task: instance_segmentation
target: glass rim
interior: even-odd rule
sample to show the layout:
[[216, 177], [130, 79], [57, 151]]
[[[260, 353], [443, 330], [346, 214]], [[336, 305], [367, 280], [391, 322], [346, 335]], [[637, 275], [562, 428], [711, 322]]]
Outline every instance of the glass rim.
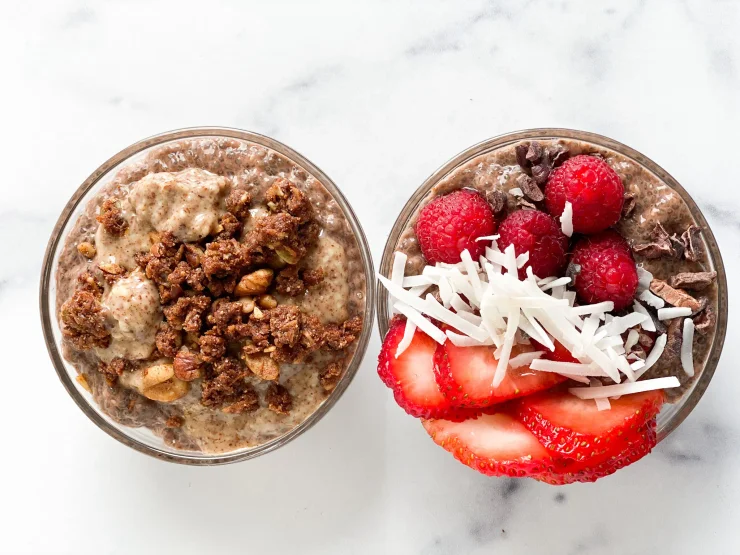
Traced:
[[[374, 267], [370, 249], [363, 229], [351, 206], [337, 185], [317, 166], [295, 150], [274, 139], [254, 132], [228, 127], [190, 127], [160, 133], [133, 143], [108, 159], [92, 172], [76, 190], [64, 207], [53, 229], [45, 251], [40, 278], [39, 303], [42, 328], [47, 350], [58, 377], [67, 392], [87, 417], [107, 434], [125, 445], [145, 454], [164, 461], [197, 466], [221, 465], [250, 459], [271, 452], [288, 443], [315, 425], [336, 403], [346, 390], [358, 371], [367, 349], [374, 322], [375, 296]], [[136, 155], [148, 149], [171, 141], [197, 137], [221, 137], [239, 139], [271, 149], [302, 168], [319, 181], [340, 206], [351, 228], [359, 249], [365, 274], [365, 302], [362, 331], [349, 364], [335, 388], [315, 411], [291, 430], [261, 445], [229, 453], [194, 455], [184, 451], [179, 453], [174, 448], [170, 451], [143, 443], [125, 432], [127, 426], [110, 423], [93, 408], [94, 401], [82, 395], [68, 372], [53, 333], [53, 322], [56, 317], [56, 310], [50, 310], [49, 301], [51, 280], [55, 277], [54, 258], [66, 238], [61, 233], [70, 222], [76, 209], [88, 199], [87, 195], [109, 172]]]
[[[595, 133], [564, 128], [533, 128], [501, 134], [482, 141], [460, 152], [434, 171], [414, 192], [403, 207], [392, 228], [383, 250], [379, 271], [385, 278], [390, 276], [394, 250], [400, 236], [406, 228], [409, 221], [431, 188], [464, 164], [481, 155], [525, 140], [535, 140], [564, 139], [579, 140], [612, 150], [642, 166], [673, 189], [685, 203], [695, 221], [701, 226], [711, 262], [717, 274], [717, 317], [715, 333], [711, 348], [700, 376], [680, 400], [676, 411], [663, 426], [658, 428], [658, 441], [662, 441], [682, 423], [699, 402], [715, 373], [725, 340], [728, 317], [728, 297], [726, 271], [716, 239], [701, 210], [691, 196], [678, 181], [654, 161], [631, 147], [608, 137]], [[377, 284], [376, 311], [381, 343], [389, 328], [390, 313], [387, 294], [379, 280]]]

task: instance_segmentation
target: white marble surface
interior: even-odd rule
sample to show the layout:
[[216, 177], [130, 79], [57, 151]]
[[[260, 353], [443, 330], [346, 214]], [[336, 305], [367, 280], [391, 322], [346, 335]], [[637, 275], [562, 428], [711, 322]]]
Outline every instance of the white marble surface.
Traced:
[[477, 141], [513, 129], [547, 126], [575, 127], [606, 134], [641, 150], [673, 173], [699, 201], [720, 243], [732, 285], [740, 280], [740, 176], [734, 144], [740, 124], [740, 3], [732, 0], [488, 1], [197, 1], [49, 0], [41, 2], [2, 2], [0, 22], [0, 149], [3, 165], [0, 237], [5, 255], [0, 266], [0, 340], [5, 356], [3, 365], [0, 553], [73, 553], [458, 554], [679, 554], [740, 552], [740, 379], [734, 364], [740, 354], [737, 310], [731, 317], [724, 357], [713, 382], [697, 410], [651, 457], [596, 484], [561, 488], [478, 476], [435, 446], [417, 423], [397, 408], [375, 374], [376, 335], [356, 380], [332, 412], [311, 431], [269, 457], [221, 468], [180, 468], [139, 455], [104, 435], [78, 410], [60, 386], [45, 353], [37, 312], [37, 282], [43, 250], [56, 217], [74, 189], [100, 162], [135, 140], [164, 130], [195, 125], [234, 126], [269, 134], [306, 154], [341, 185], [363, 223], [377, 261], [395, 215], [413, 189], [444, 160]]

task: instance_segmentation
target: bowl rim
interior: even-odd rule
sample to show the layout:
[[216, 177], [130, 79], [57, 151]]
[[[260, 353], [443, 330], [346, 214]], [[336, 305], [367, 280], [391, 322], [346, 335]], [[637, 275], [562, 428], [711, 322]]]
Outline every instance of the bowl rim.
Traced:
[[[359, 220], [351, 206], [337, 185], [317, 166], [294, 149], [270, 137], [250, 131], [229, 127], [206, 126], [183, 128], [156, 134], [135, 142], [112, 156], [91, 173], [75, 191], [63, 209], [53, 229], [45, 251], [40, 278], [39, 303], [42, 328], [47, 350], [58, 377], [67, 392], [86, 416], [108, 435], [134, 450], [164, 461], [197, 466], [221, 465], [250, 459], [269, 453], [286, 444], [311, 428], [336, 404], [354, 378], [364, 358], [374, 324], [375, 294], [374, 266], [368, 242]], [[50, 286], [55, 275], [54, 258], [67, 237], [61, 233], [70, 221], [77, 207], [88, 200], [87, 195], [109, 172], [147, 149], [172, 141], [198, 137], [220, 137], [237, 139], [269, 148], [293, 162], [318, 180], [341, 207], [353, 233], [359, 249], [365, 273], [365, 306], [362, 331], [347, 369], [335, 388], [313, 413], [291, 430], [265, 443], [246, 450], [242, 449], [234, 452], [199, 456], [151, 446], [136, 439], [124, 431], [128, 426], [110, 423], [93, 408], [93, 401], [82, 394], [67, 371], [53, 332], [53, 321], [56, 317], [56, 310], [50, 307]]]
[[[702, 212], [692, 197], [676, 179], [651, 159], [634, 149], [620, 142], [600, 134], [566, 128], [532, 128], [501, 134], [484, 140], [467, 148], [451, 158], [436, 170], [415, 190], [400, 212], [388, 236], [379, 266], [379, 272], [387, 278], [390, 274], [394, 249], [401, 234], [406, 228], [409, 221], [431, 188], [464, 164], [481, 155], [526, 140], [541, 140], [562, 139], [579, 140], [612, 150], [645, 168], [676, 191], [688, 207], [692, 216], [702, 228], [711, 263], [717, 272], [717, 316], [715, 333], [710, 351], [700, 377], [682, 397], [677, 410], [664, 425], [658, 427], [658, 441], [662, 441], [681, 424], [696, 406], [706, 390], [716, 370], [725, 340], [728, 318], [728, 299], [726, 271], [716, 239]], [[377, 284], [376, 312], [381, 343], [388, 331], [389, 313], [388, 296], [379, 280]]]

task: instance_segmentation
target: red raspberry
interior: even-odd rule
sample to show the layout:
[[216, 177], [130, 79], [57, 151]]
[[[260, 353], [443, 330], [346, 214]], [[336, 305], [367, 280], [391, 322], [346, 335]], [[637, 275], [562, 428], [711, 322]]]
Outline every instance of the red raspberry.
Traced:
[[[500, 225], [499, 232], [498, 246], [502, 251], [509, 245], [513, 244], [517, 255], [529, 251], [529, 261], [527, 266], [531, 266], [534, 274], [541, 278], [560, 275], [567, 261], [568, 239], [563, 233], [555, 219], [541, 211], [533, 210], [520, 210], [510, 214]], [[520, 278], [524, 278], [526, 274], [526, 266], [519, 270]]]
[[567, 201], [571, 202], [573, 209], [573, 228], [575, 232], [590, 234], [605, 230], [619, 221], [623, 207], [624, 187], [617, 173], [605, 162], [599, 158], [592, 156], [580, 155], [569, 159], [551, 173], [545, 189], [545, 199], [548, 212], [555, 217], [560, 217]]
[[626, 308], [632, 303], [637, 288], [638, 280], [636, 265], [626, 240], [612, 229], [595, 235], [583, 238], [577, 242], [573, 250], [571, 261], [581, 267], [575, 279], [575, 289], [580, 300], [588, 304], [606, 301], [613, 301], [615, 311]]
[[478, 237], [490, 235], [495, 231], [495, 222], [493, 212], [484, 198], [474, 190], [462, 189], [434, 199], [420, 211], [415, 228], [416, 235], [423, 254], [429, 264], [433, 264], [437, 262], [456, 263], [461, 261], [460, 254], [463, 250], [468, 249], [473, 259], [477, 260], [485, 251], [485, 242], [475, 242]]

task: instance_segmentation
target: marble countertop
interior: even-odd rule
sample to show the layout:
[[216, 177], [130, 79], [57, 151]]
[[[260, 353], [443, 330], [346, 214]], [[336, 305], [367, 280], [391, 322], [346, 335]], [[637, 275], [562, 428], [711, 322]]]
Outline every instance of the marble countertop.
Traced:
[[0, 266], [0, 332], [5, 390], [0, 407], [3, 437], [0, 553], [112, 553], [421, 554], [679, 554], [740, 552], [740, 377], [733, 363], [740, 357], [738, 314], [732, 313], [723, 360], [703, 400], [682, 426], [648, 458], [596, 484], [555, 488], [534, 482], [485, 478], [462, 466], [430, 441], [417, 422], [403, 414], [375, 374], [376, 333], [358, 376], [335, 408], [311, 431], [268, 457], [216, 469], [180, 467], [144, 457], [107, 437], [84, 416], [64, 392], [47, 358], [38, 317], [38, 279], [43, 251], [56, 218], [73, 191], [98, 164], [133, 141], [164, 130], [197, 125], [225, 125], [263, 132], [294, 147], [324, 169], [343, 189], [362, 221], [377, 262], [397, 211], [422, 180], [451, 156], [482, 139], [518, 128], [556, 126], [604, 133], [645, 153], [671, 172], [697, 200], [719, 240], [731, 284], [740, 281], [740, 179], [731, 145], [740, 126], [740, 3], [732, 0], [487, 1], [212, 1], [52, 0], [4, 3], [0, 27], [0, 114], [3, 167], [0, 236], [7, 254]]

